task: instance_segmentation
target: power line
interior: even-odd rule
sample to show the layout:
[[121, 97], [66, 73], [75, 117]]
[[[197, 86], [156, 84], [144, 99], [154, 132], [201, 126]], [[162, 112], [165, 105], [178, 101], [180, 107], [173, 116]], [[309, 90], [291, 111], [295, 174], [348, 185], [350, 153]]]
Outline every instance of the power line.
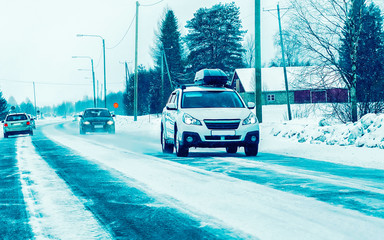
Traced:
[[113, 49], [120, 45], [123, 40], [124, 40], [130, 29], [135, 19], [136, 15], [137, 14], [135, 14], [128, 28], [125, 33], [121, 39], [117, 44], [112, 47], [107, 47], [107, 49]]
[[[49, 85], [67, 85], [74, 86], [79, 85], [79, 86], [81, 85], [86, 86], [91, 84], [70, 83], [62, 83], [58, 82], [58, 83], [40, 82], [35, 82], [36, 84]], [[28, 84], [33, 84], [33, 82], [25, 81], [10, 80], [4, 79], [0, 79], [0, 81], [5, 82], [19, 83]]]
[[165, 0], [161, 0], [152, 4], [145, 5], [141, 4], [139, 5], [142, 6], [147, 7], [156, 5], [164, 1]]

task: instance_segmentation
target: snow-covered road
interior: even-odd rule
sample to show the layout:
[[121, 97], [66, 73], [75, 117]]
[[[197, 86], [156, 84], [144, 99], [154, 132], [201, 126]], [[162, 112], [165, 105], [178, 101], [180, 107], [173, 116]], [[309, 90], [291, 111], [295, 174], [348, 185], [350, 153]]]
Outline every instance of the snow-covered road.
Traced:
[[1, 164], [4, 180], [14, 176], [8, 184], [0, 183], [1, 195], [12, 185], [13, 197], [1, 201], [5, 202], [18, 201], [18, 205], [9, 210], [20, 215], [18, 220], [11, 219], [9, 212], [0, 209], [1, 225], [0, 235], [12, 238], [16, 234], [10, 227], [16, 222], [24, 239], [34, 237], [41, 239], [51, 238], [66, 239], [106, 239], [110, 238], [135, 239], [318, 239], [380, 239], [384, 234], [384, 170], [365, 168], [270, 153], [261, 151], [258, 157], [246, 158], [243, 153], [227, 154], [222, 150], [194, 149], [188, 158], [178, 158], [174, 155], [161, 154], [156, 120], [151, 126], [138, 129], [134, 127], [127, 131], [117, 131], [116, 135], [98, 134], [79, 135], [76, 123], [66, 122], [41, 126], [33, 137], [20, 137], [0, 140], [1, 148], [6, 150]]

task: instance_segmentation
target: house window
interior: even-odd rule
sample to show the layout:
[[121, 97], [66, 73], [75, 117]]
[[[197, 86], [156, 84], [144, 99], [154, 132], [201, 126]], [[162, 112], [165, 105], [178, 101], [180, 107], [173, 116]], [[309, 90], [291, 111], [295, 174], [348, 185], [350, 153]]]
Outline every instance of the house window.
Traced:
[[267, 101], [270, 102], [274, 102], [275, 100], [275, 95], [273, 94], [268, 94], [267, 97]]

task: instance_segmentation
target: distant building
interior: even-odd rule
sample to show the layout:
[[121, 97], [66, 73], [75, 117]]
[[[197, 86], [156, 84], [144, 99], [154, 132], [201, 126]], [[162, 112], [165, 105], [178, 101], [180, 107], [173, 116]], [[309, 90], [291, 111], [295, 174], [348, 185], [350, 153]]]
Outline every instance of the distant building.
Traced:
[[[290, 103], [300, 104], [303, 103], [335, 103], [348, 102], [349, 96], [347, 88], [342, 83], [339, 76], [337, 76], [330, 74], [324, 74], [321, 76], [314, 71], [312, 67], [287, 67], [287, 74], [289, 93], [289, 97]], [[283, 69], [282, 67], [276, 67], [272, 68], [262, 68], [262, 105], [279, 104], [286, 104], [287, 102]], [[237, 89], [237, 90], [246, 102], [254, 102], [255, 100], [254, 94], [255, 90], [255, 73], [254, 68], [245, 68], [243, 69], [236, 69], [231, 81], [231, 85]]]

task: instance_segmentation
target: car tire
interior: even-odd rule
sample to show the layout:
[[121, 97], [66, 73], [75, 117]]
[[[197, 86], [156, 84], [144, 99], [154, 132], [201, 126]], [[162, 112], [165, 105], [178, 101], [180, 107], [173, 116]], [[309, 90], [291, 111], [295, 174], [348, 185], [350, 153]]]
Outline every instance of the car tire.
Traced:
[[163, 130], [163, 126], [161, 129], [161, 138], [162, 152], [165, 153], [173, 153], [174, 145], [172, 144], [166, 143], [165, 136], [165, 134]]
[[176, 155], [179, 157], [187, 157], [189, 153], [189, 148], [184, 146], [179, 140], [177, 129], [175, 131], [175, 138], [174, 143], [175, 141], [175, 147]]
[[237, 153], [238, 149], [238, 147], [236, 146], [228, 146], [230, 147], [226, 147], [226, 151], [227, 153], [231, 153], [232, 154]]
[[245, 146], [244, 147], [245, 155], [248, 156], [257, 156], [258, 152], [258, 144], [250, 144]]
[[86, 133], [84, 129], [81, 127], [80, 128], [80, 134], [83, 135]]
[[8, 133], [4, 133], [4, 138], [8, 138]]
[[115, 128], [111, 129], [107, 132], [110, 134], [115, 134]]

